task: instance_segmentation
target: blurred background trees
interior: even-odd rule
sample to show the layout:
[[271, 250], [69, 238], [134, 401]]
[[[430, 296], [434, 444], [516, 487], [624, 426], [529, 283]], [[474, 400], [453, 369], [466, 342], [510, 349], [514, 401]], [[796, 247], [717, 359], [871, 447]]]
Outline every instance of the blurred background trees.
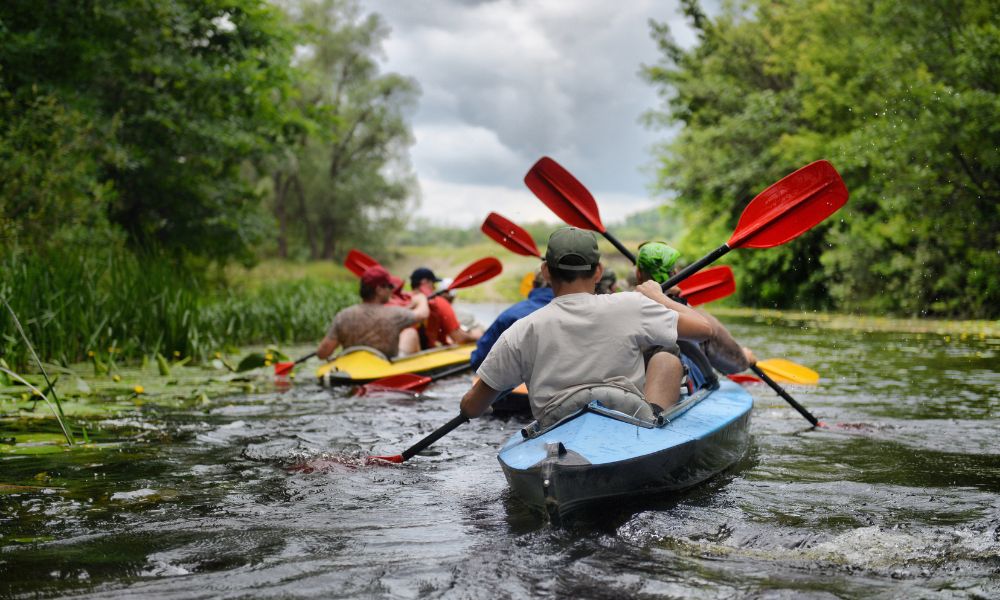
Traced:
[[305, 0], [280, 6], [261, 0], [202, 1], [198, 0], [90, 0], [46, 3], [12, 0], [0, 6], [0, 230], [6, 251], [76, 243], [83, 252], [106, 243], [162, 252], [189, 264], [236, 259], [248, 262], [273, 250], [284, 257], [292, 247], [314, 258], [331, 258], [352, 242], [379, 238], [378, 233], [399, 225], [399, 210], [411, 193], [411, 176], [405, 152], [411, 136], [403, 111], [415, 101], [416, 85], [402, 76], [380, 74], [373, 58], [386, 32], [376, 15], [362, 16], [354, 0]]
[[652, 125], [680, 126], [680, 134], [657, 150], [658, 186], [674, 194], [687, 219], [682, 247], [694, 259], [727, 238], [743, 208], [756, 193], [798, 167], [822, 157], [832, 161], [851, 189], [850, 203], [830, 220], [791, 245], [762, 252], [733, 252], [731, 261], [738, 266], [742, 302], [767, 306], [856, 310], [902, 314], [995, 317], [1000, 314], [1000, 159], [1000, 33], [994, 3], [983, 0], [900, 3], [889, 0], [797, 1], [777, 3], [754, 0], [714, 18], [706, 17], [695, 0], [685, 0], [684, 9], [699, 34], [699, 43], [687, 51], [676, 45], [664, 24], [652, 23], [652, 33], [661, 50], [661, 61], [643, 68], [646, 78], [663, 93], [664, 105], [647, 116]]

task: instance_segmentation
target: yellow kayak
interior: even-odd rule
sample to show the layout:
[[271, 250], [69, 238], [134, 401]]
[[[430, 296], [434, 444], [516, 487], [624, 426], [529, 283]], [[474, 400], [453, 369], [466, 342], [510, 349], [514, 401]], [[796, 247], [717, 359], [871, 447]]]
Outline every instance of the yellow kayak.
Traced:
[[387, 359], [381, 352], [367, 347], [358, 347], [348, 348], [333, 360], [320, 367], [317, 371], [317, 376], [322, 384], [329, 385], [359, 384], [390, 376], [404, 374], [423, 374], [469, 362], [475, 343], [457, 346], [445, 346], [394, 359]]

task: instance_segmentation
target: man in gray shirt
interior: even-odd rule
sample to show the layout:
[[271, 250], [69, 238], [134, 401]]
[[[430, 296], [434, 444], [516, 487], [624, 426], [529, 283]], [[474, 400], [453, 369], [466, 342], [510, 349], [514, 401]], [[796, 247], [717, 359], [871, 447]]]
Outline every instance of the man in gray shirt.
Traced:
[[678, 401], [683, 369], [678, 357], [677, 338], [700, 341], [712, 333], [710, 324], [692, 309], [669, 299], [655, 282], [647, 282], [632, 292], [595, 296], [594, 289], [604, 273], [595, 237], [591, 232], [571, 227], [558, 230], [551, 235], [541, 273], [552, 287], [555, 297], [550, 304], [521, 319], [503, 333], [478, 370], [479, 379], [461, 400], [462, 413], [470, 419], [482, 415], [501, 391], [526, 382], [533, 414], [544, 427], [571, 413], [595, 397], [610, 407], [645, 419]]

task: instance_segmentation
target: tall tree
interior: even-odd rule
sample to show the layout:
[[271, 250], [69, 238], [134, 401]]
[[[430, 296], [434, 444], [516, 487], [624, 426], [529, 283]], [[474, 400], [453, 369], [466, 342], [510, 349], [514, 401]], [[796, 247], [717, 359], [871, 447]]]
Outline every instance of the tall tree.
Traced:
[[742, 252], [732, 258], [740, 267], [742, 300], [778, 306], [823, 306], [903, 313], [996, 317], [1000, 312], [1000, 227], [1000, 156], [998, 152], [1000, 101], [1000, 30], [993, 15], [996, 4], [983, 0], [898, 3], [890, 0], [796, 1], [777, 3], [756, 0], [713, 19], [705, 16], [695, 0], [685, 0], [683, 8], [698, 31], [700, 43], [686, 51], [671, 39], [667, 25], [652, 23], [652, 32], [661, 49], [662, 61], [643, 70], [665, 99], [665, 106], [649, 115], [650, 124], [681, 124], [680, 134], [658, 150], [659, 186], [676, 191], [689, 227], [683, 246], [697, 253], [726, 235], [753, 194], [796, 167], [819, 158], [829, 158], [844, 176], [853, 196], [837, 217], [792, 245], [763, 252]]
[[[245, 162], [272, 150], [285, 134], [287, 115], [285, 101], [291, 79], [292, 33], [283, 14], [263, 0], [71, 0], [40, 3], [30, 0], [11, 0], [0, 4], [0, 57], [3, 153], [24, 158], [32, 172], [0, 190], [4, 211], [20, 221], [27, 213], [52, 225], [67, 217], [66, 202], [100, 205], [136, 246], [153, 244], [180, 252], [216, 257], [247, 256], [266, 225], [258, 197], [240, 171]], [[51, 167], [44, 165], [47, 154], [70, 163], [77, 154], [82, 157], [75, 168], [63, 173], [59, 160]], [[35, 155], [25, 154], [25, 139], [33, 145]], [[43, 125], [27, 139], [30, 123]]]
[[355, 0], [305, 0], [289, 8], [303, 28], [304, 44], [300, 49], [297, 65], [308, 75], [298, 82], [298, 101], [303, 113], [309, 115], [314, 125], [295, 152], [285, 157], [273, 171], [274, 213], [279, 225], [278, 250], [283, 256], [287, 251], [289, 237], [298, 237], [312, 258], [328, 259], [343, 252], [350, 245], [376, 246], [387, 230], [396, 229], [405, 221], [402, 209], [414, 188], [406, 151], [412, 140], [405, 113], [415, 102], [418, 87], [413, 81], [395, 74], [380, 74], [375, 58], [388, 31], [375, 13], [363, 17]]

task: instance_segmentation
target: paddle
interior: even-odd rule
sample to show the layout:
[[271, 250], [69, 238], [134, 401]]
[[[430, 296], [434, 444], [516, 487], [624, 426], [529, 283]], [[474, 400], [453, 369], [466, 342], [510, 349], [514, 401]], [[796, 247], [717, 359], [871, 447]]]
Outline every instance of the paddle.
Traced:
[[274, 364], [274, 372], [276, 376], [287, 375], [296, 366], [315, 356], [317, 352], [313, 352], [300, 358], [293, 362], [279, 362]]
[[446, 288], [433, 293], [427, 299], [431, 299], [456, 289], [474, 286], [493, 278], [502, 273], [502, 265], [498, 259], [492, 257], [488, 257], [476, 261], [468, 266], [456, 276], [452, 282]]
[[756, 362], [757, 365], [773, 379], [780, 382], [786, 382], [807, 385], [815, 385], [819, 380], [819, 375], [816, 371], [788, 360], [779, 358], [773, 358]]
[[662, 284], [664, 291], [671, 288], [735, 248], [767, 248], [777, 246], [792, 240], [821, 222], [845, 204], [848, 198], [848, 191], [841, 177], [830, 163], [824, 160], [819, 160], [801, 168], [768, 187], [754, 198], [743, 211], [736, 228], [729, 240], [713, 251], [688, 266]]
[[541, 260], [542, 256], [530, 234], [525, 230], [516, 224], [495, 212], [491, 212], [482, 224], [481, 229], [486, 235], [514, 253], [525, 256], [534, 256]]
[[366, 270], [372, 267], [381, 266], [376, 260], [368, 255], [356, 249], [351, 249], [344, 261], [344, 266], [358, 277], [361, 277]]
[[607, 231], [600, 218], [598, 207], [592, 195], [576, 178], [550, 157], [542, 157], [531, 167], [524, 180], [526, 185], [540, 200], [569, 225], [599, 232], [634, 264], [636, 260], [634, 255], [619, 241]]
[[736, 288], [733, 272], [729, 266], [719, 266], [705, 270], [690, 277], [680, 285], [681, 295], [691, 306], [696, 306], [714, 301], [728, 296], [735, 292]]
[[[801, 168], [768, 187], [754, 198], [743, 211], [736, 228], [729, 241], [668, 279], [661, 287], [666, 292], [736, 247], [767, 248], [786, 243], [818, 224], [846, 203], [849, 193], [841, 177], [829, 162], [820, 160]], [[600, 221], [596, 203], [587, 189], [566, 170], [549, 157], [543, 157], [529, 170], [524, 182], [545, 204], [570, 225], [599, 231], [635, 264], [635, 257], [612, 237], [608, 235]], [[800, 405], [757, 366], [750, 368], [815, 426], [820, 422]]]
[[409, 459], [461, 425], [468, 422], [468, 418], [461, 414], [459, 415], [418, 442], [403, 452], [402, 454], [389, 456], [371, 456], [367, 457], [367, 462], [382, 461], [399, 464]]
[[431, 383], [440, 379], [464, 372], [471, 368], [471, 364], [467, 363], [438, 373], [432, 376], [426, 376], [410, 373], [400, 374], [386, 377], [370, 382], [359, 387], [358, 393], [363, 394], [375, 391], [397, 391], [417, 394], [421, 392]]

